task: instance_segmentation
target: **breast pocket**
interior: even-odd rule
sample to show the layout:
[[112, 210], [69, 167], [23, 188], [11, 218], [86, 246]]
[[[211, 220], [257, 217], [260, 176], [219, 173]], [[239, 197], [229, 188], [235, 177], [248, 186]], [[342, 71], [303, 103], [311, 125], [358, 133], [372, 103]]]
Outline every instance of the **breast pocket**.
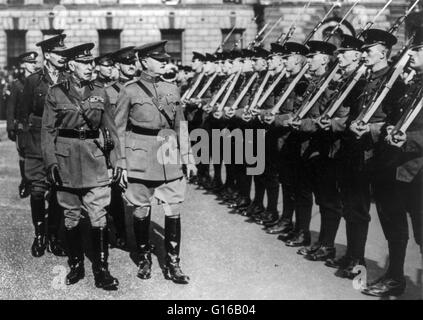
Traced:
[[70, 183], [70, 169], [71, 165], [70, 160], [70, 148], [71, 148], [70, 144], [64, 143], [57, 143], [56, 146], [55, 154], [58, 162], [60, 175], [61, 179], [64, 184]]
[[136, 100], [133, 104], [131, 112], [133, 114], [131, 114], [135, 121], [140, 122], [150, 122], [154, 120], [156, 116], [157, 110], [157, 109], [151, 100]]
[[145, 172], [147, 168], [148, 156], [148, 146], [145, 141], [141, 140], [129, 140], [130, 142], [126, 147], [126, 152], [127, 168], [129, 172]]

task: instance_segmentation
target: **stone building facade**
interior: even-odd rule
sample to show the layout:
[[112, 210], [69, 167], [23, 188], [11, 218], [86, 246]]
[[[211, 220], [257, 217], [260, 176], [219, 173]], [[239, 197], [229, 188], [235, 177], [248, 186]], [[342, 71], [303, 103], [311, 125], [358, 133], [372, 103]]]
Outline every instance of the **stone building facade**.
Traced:
[[[330, 1], [314, 0], [307, 10], [301, 10], [306, 0], [124, 0], [0, 0], [0, 66], [5, 66], [14, 62], [17, 55], [24, 51], [35, 49], [35, 43], [45, 38], [61, 32], [68, 34], [67, 44], [72, 45], [84, 42], [95, 42], [97, 53], [109, 52], [121, 47], [164, 39], [168, 40], [168, 48], [175, 60], [188, 64], [193, 50], [204, 52], [213, 52], [231, 28], [235, 25], [236, 29], [227, 46], [233, 46], [234, 42], [242, 37], [241, 46], [245, 46], [253, 39], [256, 32], [264, 23], [277, 21], [282, 16], [280, 23], [265, 41], [266, 45], [278, 38], [282, 30], [287, 31], [294, 20], [298, 20], [293, 40], [302, 40], [313, 28], [318, 20], [322, 18], [330, 7]], [[363, 0], [347, 20], [357, 29], [370, 19], [384, 4], [387, 0]], [[392, 4], [376, 23], [378, 27], [386, 28], [405, 10], [410, 0], [393, 0]], [[355, 0], [340, 0], [341, 8], [334, 11], [331, 16], [342, 16]], [[401, 28], [400, 34], [403, 39], [403, 32]], [[258, 18], [253, 22], [254, 17]]]

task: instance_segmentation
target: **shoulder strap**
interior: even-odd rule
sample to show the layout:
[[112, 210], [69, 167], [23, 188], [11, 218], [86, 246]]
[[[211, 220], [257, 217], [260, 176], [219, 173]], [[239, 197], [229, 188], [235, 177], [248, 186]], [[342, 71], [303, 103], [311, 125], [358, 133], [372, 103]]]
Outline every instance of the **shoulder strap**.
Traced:
[[120, 93], [121, 89], [120, 88], [117, 84], [118, 83], [115, 83], [111, 86], [118, 92], [116, 93]]
[[152, 93], [141, 81], [136, 81], [137, 85], [152, 99], [153, 103], [162, 115], [164, 116], [168, 123], [171, 128], [173, 128], [173, 122], [163, 108], [159, 103], [157, 99]]

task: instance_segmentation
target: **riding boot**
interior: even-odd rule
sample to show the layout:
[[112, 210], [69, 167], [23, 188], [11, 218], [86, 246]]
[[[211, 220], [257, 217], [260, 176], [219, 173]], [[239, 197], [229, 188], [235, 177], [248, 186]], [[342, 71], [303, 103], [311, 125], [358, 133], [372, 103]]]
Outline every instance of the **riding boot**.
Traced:
[[134, 218], [134, 230], [136, 241], [137, 252], [139, 256], [138, 271], [137, 276], [141, 279], [147, 279], [151, 278], [151, 270], [152, 264], [151, 251], [151, 247], [149, 243], [149, 232], [151, 216], [150, 213], [148, 216], [142, 219]]
[[72, 229], [65, 229], [65, 237], [68, 250], [68, 263], [70, 268], [70, 272], [66, 275], [66, 284], [71, 285], [76, 283], [80, 280], [84, 278], [85, 274], [84, 263], [84, 256], [83, 252], [81, 234], [79, 225], [78, 225]]
[[46, 247], [45, 230], [45, 204], [44, 199], [31, 195], [30, 200], [32, 218], [35, 231], [35, 237], [33, 243], [31, 247], [31, 252], [34, 257], [40, 257], [44, 255]]

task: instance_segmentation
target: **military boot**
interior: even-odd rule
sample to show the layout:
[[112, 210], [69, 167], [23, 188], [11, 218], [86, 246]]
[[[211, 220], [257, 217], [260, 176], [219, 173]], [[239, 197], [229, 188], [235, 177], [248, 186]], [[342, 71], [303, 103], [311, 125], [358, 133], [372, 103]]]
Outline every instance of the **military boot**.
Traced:
[[32, 256], [36, 257], [40, 257], [44, 255], [46, 247], [45, 230], [45, 208], [44, 199], [40, 199], [33, 196], [32, 195], [30, 199], [32, 218], [35, 230], [35, 237], [31, 249]]
[[105, 290], [116, 290], [119, 284], [118, 280], [111, 275], [108, 269], [108, 247], [107, 234], [106, 229], [102, 228], [92, 228], [91, 231], [92, 242], [93, 252], [93, 263], [92, 268], [95, 280], [96, 287], [101, 288]]
[[164, 270], [164, 275], [167, 280], [171, 280], [175, 283], [182, 284], [188, 284], [190, 279], [189, 276], [185, 275], [181, 269], [179, 262], [180, 243], [181, 235], [181, 222], [180, 217], [171, 217], [165, 216], [165, 237], [166, 259], [166, 266]]
[[267, 225], [278, 222], [279, 214], [277, 211], [271, 211], [265, 210], [255, 221], [257, 224], [262, 225]]
[[61, 243], [56, 234], [49, 234], [48, 236], [48, 240], [47, 251], [54, 254], [54, 255], [62, 257], [67, 256], [67, 254]]
[[84, 260], [84, 256], [82, 246], [82, 242], [79, 225], [69, 230], [65, 230], [65, 238], [67, 243], [68, 251], [68, 263], [70, 268], [70, 272], [66, 275], [66, 284], [71, 285], [76, 283], [85, 277]]
[[21, 160], [20, 162], [19, 160], [19, 165], [21, 177], [21, 182], [18, 188], [20, 198], [27, 198], [30, 194], [30, 184], [25, 175], [25, 168], [24, 170], [25, 165], [24, 164], [25, 162]]
[[151, 251], [151, 247], [149, 243], [149, 230], [151, 217], [150, 214], [148, 216], [142, 219], [134, 218], [134, 230], [136, 241], [137, 252], [139, 256], [138, 268], [138, 272], [137, 274], [138, 278], [145, 280], [151, 278], [151, 270], [152, 264]]

